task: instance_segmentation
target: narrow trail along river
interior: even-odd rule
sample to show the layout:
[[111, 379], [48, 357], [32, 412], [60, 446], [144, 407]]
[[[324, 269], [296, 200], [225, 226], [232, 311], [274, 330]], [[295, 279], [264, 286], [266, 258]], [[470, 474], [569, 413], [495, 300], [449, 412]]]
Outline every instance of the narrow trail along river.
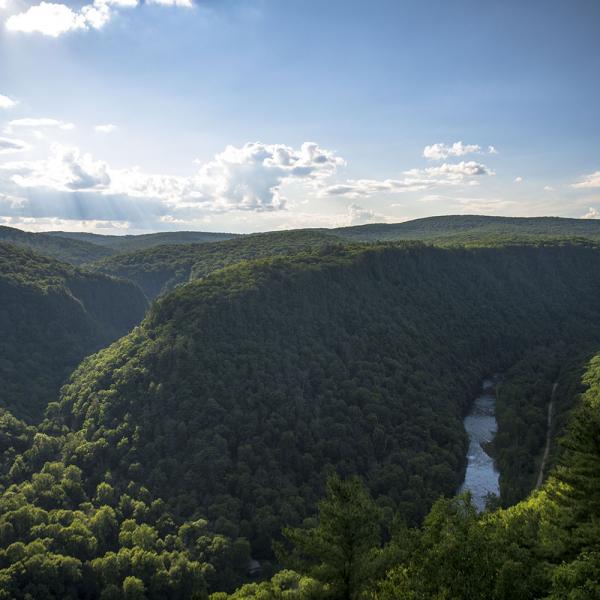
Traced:
[[470, 412], [464, 419], [464, 425], [469, 437], [470, 443], [468, 451], [468, 462], [465, 479], [459, 491], [469, 490], [472, 495], [473, 503], [480, 512], [485, 508], [486, 495], [492, 494], [499, 495], [499, 473], [495, 467], [493, 459], [487, 454], [484, 448], [486, 444], [492, 441], [497, 431], [497, 423], [495, 415], [496, 398], [494, 389], [495, 379], [486, 379], [483, 383], [481, 393], [476, 399]]

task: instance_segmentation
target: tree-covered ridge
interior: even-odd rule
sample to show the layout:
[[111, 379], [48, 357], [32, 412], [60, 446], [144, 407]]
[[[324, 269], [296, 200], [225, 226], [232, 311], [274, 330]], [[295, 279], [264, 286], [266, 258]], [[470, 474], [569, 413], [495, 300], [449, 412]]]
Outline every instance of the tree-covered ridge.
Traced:
[[[599, 251], [593, 247], [556, 245], [468, 249], [444, 249], [410, 244], [346, 247], [328, 246], [293, 257], [240, 262], [171, 292], [155, 302], [142, 325], [110, 347], [84, 361], [36, 430], [9, 417], [0, 420], [0, 436], [9, 457], [0, 473], [5, 490], [0, 497], [0, 592], [7, 598], [206, 598], [208, 592], [231, 591], [246, 577], [250, 557], [260, 558], [265, 576], [273, 563], [272, 546], [285, 526], [300, 555], [281, 551], [278, 559], [299, 572], [283, 571], [274, 580], [241, 588], [233, 598], [342, 598], [328, 577], [343, 581], [354, 548], [358, 551], [362, 598], [542, 598], [552, 579], [553, 567], [569, 557], [540, 544], [540, 513], [535, 504], [497, 514], [488, 526], [463, 500], [438, 502], [422, 530], [405, 528], [403, 520], [415, 526], [441, 493], [452, 496], [463, 476], [467, 446], [461, 420], [484, 375], [517, 363], [530, 349], [562, 342], [585, 344], [599, 339], [600, 273]], [[325, 523], [313, 519], [327, 477], [335, 471], [350, 482], [328, 488], [334, 504]], [[322, 542], [332, 535], [350, 545], [350, 552], [321, 567]], [[369, 524], [373, 528], [357, 538], [352, 533]], [[352, 483], [356, 474], [363, 476], [367, 487]], [[337, 516], [358, 526], [336, 526]], [[295, 531], [321, 527], [308, 537]]]
[[90, 274], [70, 265], [39, 255], [27, 249], [9, 244], [0, 243], [0, 341], [0, 406], [7, 408], [17, 416], [34, 420], [40, 417], [48, 402], [55, 399], [61, 384], [84, 356], [99, 349], [127, 332], [142, 319], [146, 308], [146, 301], [138, 287], [131, 283], [98, 274]]
[[221, 232], [179, 231], [132, 235], [133, 234], [119, 235], [108, 235], [80, 232], [51, 231], [44, 234], [55, 238], [77, 240], [90, 243], [111, 249], [116, 252], [130, 252], [162, 245], [171, 245], [214, 242], [234, 238], [239, 234]]
[[488, 240], [512, 240], [561, 239], [581, 238], [595, 240], [600, 240], [600, 220], [590, 219], [574, 219], [554, 217], [504, 217], [473, 215], [452, 215], [430, 217], [392, 224], [372, 224], [334, 229], [332, 233], [356, 241], [380, 241], [413, 240], [443, 242], [453, 241], [459, 243], [470, 243]]
[[326, 497], [320, 502], [318, 516], [300, 528], [285, 529], [288, 546], [280, 546], [280, 558], [288, 568], [268, 581], [246, 584], [232, 594], [214, 593], [210, 600], [256, 600], [270, 598], [278, 600], [357, 599], [380, 600], [424, 600], [433, 598], [448, 600], [586, 600], [600, 598], [600, 548], [598, 522], [600, 511], [600, 449], [598, 442], [600, 427], [600, 354], [587, 363], [583, 379], [573, 369], [561, 380], [574, 394], [569, 403], [577, 405], [562, 443], [564, 449], [557, 467], [543, 488], [511, 508], [476, 514], [468, 495], [438, 500], [419, 528], [408, 528], [398, 519], [389, 524], [360, 481], [353, 477], [343, 482], [337, 476], [329, 479]]
[[54, 237], [48, 234], [26, 232], [15, 228], [0, 226], [0, 243], [9, 243], [30, 249], [38, 253], [58, 260], [76, 265], [94, 261], [113, 254], [112, 250], [82, 240]]
[[[269, 558], [271, 544], [283, 522], [294, 524], [311, 514], [328, 471], [362, 474], [386, 511], [398, 508], [410, 522], [417, 522], [440, 493], [452, 494], [462, 479], [466, 442], [460, 421], [481, 376], [509, 364], [526, 348], [555, 338], [586, 339], [596, 335], [600, 276], [597, 250], [586, 248], [537, 247], [469, 250], [443, 250], [419, 246], [383, 247], [347, 249], [335, 248], [290, 259], [278, 259], [238, 264], [180, 288], [156, 302], [142, 326], [117, 344], [84, 362], [63, 392], [58, 420], [83, 434], [92, 465], [103, 465], [121, 487], [132, 480], [143, 484], [179, 517], [206, 516], [218, 532], [250, 538], [255, 555]], [[84, 474], [97, 483], [102, 475], [95, 468]]]
[[174, 246], [168, 245], [122, 254], [99, 261], [89, 266], [92, 270], [129, 279], [137, 283], [150, 299], [191, 280], [204, 277], [216, 270], [244, 260], [251, 260], [276, 256], [296, 254], [329, 244], [342, 242], [330, 234], [314, 230], [296, 230], [240, 236], [230, 240], [212, 243], [178, 245]]

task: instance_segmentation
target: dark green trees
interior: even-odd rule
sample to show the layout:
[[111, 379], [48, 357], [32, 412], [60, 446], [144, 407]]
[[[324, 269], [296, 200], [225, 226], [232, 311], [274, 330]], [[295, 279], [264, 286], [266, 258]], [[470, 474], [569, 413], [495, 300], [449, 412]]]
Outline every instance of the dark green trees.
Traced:
[[285, 559], [293, 567], [319, 581], [326, 584], [327, 594], [333, 600], [356, 600], [374, 581], [380, 561], [379, 553], [381, 544], [382, 516], [381, 511], [373, 501], [363, 483], [356, 477], [344, 481], [336, 475], [328, 478], [325, 499], [318, 504], [317, 524], [309, 528], [284, 529], [284, 535], [293, 546], [293, 553]]

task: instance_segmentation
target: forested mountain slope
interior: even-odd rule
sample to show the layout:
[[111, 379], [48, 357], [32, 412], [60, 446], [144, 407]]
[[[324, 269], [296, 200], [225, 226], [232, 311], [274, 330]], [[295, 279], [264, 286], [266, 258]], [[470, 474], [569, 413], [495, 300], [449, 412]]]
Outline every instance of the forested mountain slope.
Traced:
[[[470, 600], [592, 600], [600, 597], [600, 549], [598, 519], [600, 512], [600, 411], [600, 358], [598, 354], [564, 373], [559, 384], [575, 409], [571, 414], [558, 465], [543, 488], [511, 508], [477, 514], [466, 496], [438, 500], [419, 528], [407, 528], [400, 520], [390, 523], [359, 480], [332, 478], [328, 482], [327, 497], [320, 502], [318, 518], [297, 529], [285, 530], [290, 546], [280, 548], [280, 559], [297, 571], [282, 570], [269, 581], [249, 583], [232, 594], [215, 593], [210, 600], [260, 600], [266, 598], [309, 600], [332, 598], [363, 598], [371, 600], [425, 599]], [[528, 365], [542, 364], [537, 354]], [[521, 365], [519, 375], [524, 376], [527, 369]]]
[[96, 274], [88, 274], [76, 268], [10, 244], [0, 243], [0, 381], [0, 406], [10, 409], [17, 416], [33, 419], [40, 417], [48, 401], [55, 399], [60, 385], [84, 356], [99, 349], [127, 332], [142, 319], [147, 305], [142, 293], [133, 283]]
[[96, 260], [114, 254], [111, 250], [83, 240], [54, 237], [48, 234], [27, 232], [19, 229], [4, 226], [0, 226], [0, 242], [10, 243], [31, 249], [43, 255], [76, 265]]
[[[261, 560], [272, 558], [272, 543], [285, 525], [297, 526], [313, 515], [327, 474], [362, 475], [388, 528], [396, 511], [410, 523], [417, 524], [440, 493], [453, 495], [464, 474], [466, 441], [461, 419], [484, 374], [508, 367], [532, 347], [556, 342], [588, 344], [600, 340], [600, 253], [594, 248], [555, 245], [472, 249], [442, 249], [418, 245], [330, 246], [299, 256], [240, 263], [183, 286], [157, 300], [140, 328], [82, 363], [35, 435], [13, 421], [9, 439], [22, 447], [13, 463], [2, 470], [5, 490], [0, 500], [0, 587], [6, 597], [87, 598], [111, 597], [204, 598], [207, 590], [230, 588], [244, 576], [250, 553]], [[478, 546], [463, 553], [460, 545], [480, 525], [474, 512], [443, 503], [428, 521], [430, 534], [409, 534], [410, 550], [393, 551], [400, 575], [393, 571], [382, 593], [411, 584], [424, 599], [438, 586], [468, 582], [461, 560], [483, 557], [485, 567], [496, 564]], [[504, 589], [524, 579], [510, 574], [534, 565], [538, 550], [520, 549], [520, 539], [528, 543], [537, 531], [522, 530], [520, 517], [508, 534], [499, 516], [500, 557], [509, 565], [503, 575]], [[439, 563], [435, 556], [447, 556], [437, 576], [421, 582], [425, 567]], [[528, 598], [527, 594], [486, 596], [441, 594], [440, 598]], [[491, 585], [489, 576], [468, 585]], [[452, 541], [440, 549], [437, 539]], [[452, 526], [453, 539], [442, 534]]]
[[[141, 328], [109, 349], [85, 361], [63, 393], [60, 414], [74, 430], [93, 422], [86, 434], [90, 441], [106, 439], [109, 447], [94, 461], [110, 468], [114, 481], [137, 481], [165, 500], [175, 513], [187, 517], [200, 511], [226, 532], [249, 537], [258, 555], [267, 556], [282, 521], [295, 522], [310, 514], [327, 469], [364, 474], [383, 504], [399, 508], [414, 523], [440, 493], [453, 493], [462, 478], [466, 442], [460, 420], [480, 377], [513, 361], [526, 347], [555, 339], [585, 339], [598, 334], [600, 263], [596, 250], [584, 248], [535, 247], [469, 251], [413, 247], [378, 247], [368, 250], [332, 249], [330, 256], [312, 254], [303, 258], [242, 264], [183, 287], [156, 303]], [[137, 439], [116, 451], [110, 439], [133, 436]], [[92, 471], [86, 475], [95, 480], [103, 474]]]
[[273, 256], [290, 255], [330, 244], [338, 244], [344, 241], [326, 232], [314, 230], [294, 230], [241, 236], [230, 240], [213, 243], [159, 246], [106, 258], [88, 266], [92, 270], [107, 274], [126, 278], [136, 282], [150, 299], [191, 280], [202, 278], [214, 271], [241, 261]]
[[337, 235], [356, 241], [380, 241], [413, 240], [462, 243], [514, 239], [524, 240], [528, 239], [533, 240], [547, 238], [582, 238], [600, 241], [600, 219], [574, 219], [554, 217], [504, 217], [473, 215], [451, 215], [430, 217], [392, 224], [372, 224], [334, 229], [329, 231]]

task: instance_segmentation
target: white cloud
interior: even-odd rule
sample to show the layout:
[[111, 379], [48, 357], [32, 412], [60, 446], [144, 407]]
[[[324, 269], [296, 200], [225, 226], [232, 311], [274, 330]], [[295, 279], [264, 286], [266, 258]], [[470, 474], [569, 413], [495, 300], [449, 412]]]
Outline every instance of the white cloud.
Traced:
[[600, 211], [595, 208], [591, 207], [590, 207], [588, 211], [582, 217], [582, 218], [587, 219], [600, 219]]
[[15, 128], [49, 128], [47, 127], [57, 128], [63, 130], [70, 130], [74, 128], [74, 124], [51, 118], [23, 118], [10, 121], [8, 125], [8, 130]]
[[[19, 228], [24, 230], [37, 232], [52, 231], [73, 231], [78, 232], [83, 231], [104, 233], [105, 234], [116, 235], [124, 233], [130, 233], [129, 228], [129, 223], [124, 221], [96, 220], [67, 219], [55, 217], [36, 217], [0, 216], [0, 225]], [[0, 193], [0, 204], [2, 201], [2, 196]]]
[[105, 162], [95, 160], [88, 154], [56, 144], [52, 146], [49, 158], [42, 160], [4, 163], [0, 169], [8, 174], [12, 182], [18, 186], [28, 188], [45, 188], [57, 191], [93, 191], [108, 195], [120, 195], [135, 198], [154, 198], [173, 206], [183, 213], [203, 208], [210, 211], [223, 212], [234, 210], [249, 211], [273, 211], [285, 208], [286, 200], [281, 191], [282, 184], [293, 181], [316, 184], [329, 176], [345, 162], [332, 151], [322, 149], [315, 143], [307, 142], [297, 149], [279, 144], [248, 143], [242, 147], [230, 146], [200, 167], [195, 175], [184, 177], [144, 173], [139, 168], [127, 169], [112, 169]]
[[426, 174], [427, 176], [445, 178], [451, 181], [462, 181], [464, 178], [483, 175], [492, 175], [495, 173], [483, 164], [475, 161], [462, 161], [459, 163], [445, 163], [437, 167], [432, 167], [420, 170], [414, 169], [406, 173], [415, 173], [419, 175]]
[[523, 182], [523, 178], [522, 176], [519, 176], [515, 177], [514, 181], [515, 183], [519, 183]]
[[342, 196], [354, 198], [367, 197], [379, 193], [396, 193], [420, 191], [440, 186], [467, 184], [472, 185], [477, 183], [474, 178], [493, 175], [493, 171], [483, 164], [473, 161], [462, 161], [456, 164], [446, 163], [439, 166], [422, 169], [413, 169], [403, 172], [403, 179], [395, 179], [375, 180], [371, 179], [349, 180], [343, 183], [328, 186], [321, 190], [320, 196]]
[[107, 189], [111, 181], [106, 163], [99, 161], [94, 161], [89, 154], [82, 154], [77, 150], [54, 144], [51, 149], [51, 156], [47, 159], [34, 161], [11, 162], [0, 165], [0, 169], [11, 173], [13, 182], [17, 185], [24, 188], [47, 188], [60, 191], [91, 190]]
[[8, 109], [13, 107], [16, 106], [17, 102], [13, 99], [7, 96], [0, 94], [0, 109]]
[[0, 208], [6, 208], [12, 211], [18, 210], [22, 208], [27, 205], [27, 199], [25, 198], [0, 193]]
[[425, 147], [423, 151], [423, 156], [432, 160], [439, 160], [447, 158], [451, 156], [462, 156], [468, 154], [481, 152], [481, 147], [475, 144], [465, 145], [461, 140], [450, 145], [443, 143], [436, 143]]
[[166, 6], [176, 6], [180, 7], [189, 8], [193, 7], [193, 2], [190, 0], [146, 0], [146, 4], [154, 4]]
[[571, 187], [578, 189], [595, 188], [600, 188], [600, 171], [596, 171], [596, 172], [586, 175], [582, 181], [574, 183]]
[[[431, 160], [441, 160], [450, 157], [458, 157], [470, 154], [482, 154], [484, 152], [481, 146], [477, 144], [465, 144], [461, 141], [458, 141], [450, 145], [445, 143], [436, 143], [425, 147], [423, 151], [423, 156]], [[498, 153], [497, 149], [493, 145], [489, 145], [487, 149], [487, 153], [493, 155]]]
[[384, 215], [376, 212], [370, 209], [366, 209], [357, 204], [352, 204], [348, 206], [348, 225], [358, 225], [376, 222], [387, 222], [389, 219]]
[[43, 2], [38, 5], [30, 7], [26, 12], [10, 16], [6, 23], [6, 28], [10, 31], [28, 33], [32, 33], [36, 32], [45, 35], [53, 37], [57, 37], [67, 32], [87, 28], [86, 20], [82, 12], [77, 12], [65, 5], [61, 4]]
[[555, 188], [551, 186], [547, 185], [543, 187], [544, 191], [552, 192], [555, 191]]
[[8, 154], [22, 152], [30, 149], [30, 145], [25, 142], [21, 140], [10, 138], [0, 137], [0, 154]]
[[113, 124], [101, 124], [95, 126], [94, 129], [97, 133], [102, 133], [107, 134], [112, 133], [118, 130], [117, 126]]
[[321, 191], [320, 196], [342, 196], [354, 198], [367, 197], [379, 193], [406, 192], [422, 190], [429, 186], [426, 181], [415, 178], [408, 178], [398, 180], [391, 179], [381, 180], [366, 179], [354, 180], [348, 180], [344, 183], [328, 186]]
[[[13, 15], [6, 21], [6, 27], [9, 31], [25, 33], [38, 33], [55, 38], [67, 33], [77, 31], [100, 30], [111, 20], [120, 9], [133, 8], [138, 5], [138, 0], [95, 0], [91, 3], [74, 9], [65, 4], [44, 1], [37, 5], [32, 6], [24, 12]], [[158, 4], [189, 8], [193, 6], [192, 0], [146, 0], [146, 4]]]

